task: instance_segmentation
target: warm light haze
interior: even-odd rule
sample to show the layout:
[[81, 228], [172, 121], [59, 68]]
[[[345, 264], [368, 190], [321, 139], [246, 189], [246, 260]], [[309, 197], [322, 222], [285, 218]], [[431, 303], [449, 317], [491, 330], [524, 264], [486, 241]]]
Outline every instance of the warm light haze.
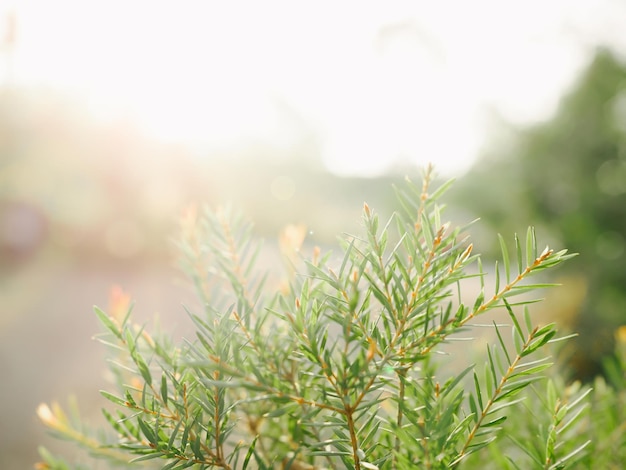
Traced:
[[619, 20], [626, 12], [626, 7], [620, 1], [563, 0], [551, 2], [530, 1], [521, 3], [486, 0], [471, 2], [244, 2], [182, 1], [178, 2], [130, 1], [22, 0], [3, 4], [0, 14], [14, 14], [16, 39], [12, 52], [4, 51], [1, 77], [6, 85], [59, 89], [83, 100], [98, 120], [136, 122], [145, 133], [164, 142], [180, 142], [193, 147], [199, 156], [206, 156], [212, 148], [232, 148], [260, 141], [285, 150], [304, 135], [311, 135], [319, 145], [320, 157], [329, 170], [339, 174], [376, 175], [398, 164], [420, 164], [433, 160], [442, 172], [458, 173], [469, 166], [485, 141], [494, 111], [510, 122], [523, 123], [544, 119], [554, 111], [560, 95], [588, 60], [590, 50], [599, 43], [621, 42]]
[[[196, 338], [186, 310], [207, 309], [180, 268], [180, 235], [193, 233], [206, 207], [231, 209], [253, 224], [254, 242], [263, 239], [257, 272], [269, 271], [266, 288], [282, 290], [303, 255], [339, 256], [338, 234], [364, 234], [365, 206], [380, 217], [380, 229], [399, 220], [394, 213], [422, 208], [396, 205], [395, 193], [405, 177], [419, 185], [424, 167], [434, 164], [432, 189], [447, 179], [457, 179], [445, 196], [445, 222], [467, 228], [476, 253], [499, 255], [498, 232], [512, 242], [532, 224], [542, 245], [581, 253], [571, 271], [563, 271], [563, 294], [546, 308], [550, 316], [571, 319], [579, 306], [593, 305], [578, 331], [588, 333], [585, 353], [611, 343], [595, 329], [599, 318], [626, 320], [624, 264], [626, 173], [626, 0], [433, 1], [419, 0], [356, 1], [126, 0], [0, 0], [0, 375], [4, 400], [0, 400], [0, 470], [29, 468], [42, 459], [37, 445], [62, 454], [68, 448], [48, 436], [38, 418], [51, 422], [41, 403], [66, 403], [66, 396], [78, 396], [82, 417], [98, 425], [109, 378], [102, 345], [92, 339], [100, 331], [93, 305], [109, 312], [134, 304], [133, 320], [150, 326], [156, 315], [165, 331], [181, 338]], [[193, 276], [223, 275], [221, 263], [204, 265], [211, 252], [199, 238]], [[389, 239], [387, 262], [395, 264], [399, 244]], [[423, 272], [444, 266], [438, 256], [423, 265]], [[95, 468], [78, 455], [68, 454], [80, 468]], [[439, 230], [439, 212], [428, 230]], [[467, 243], [465, 228], [455, 243]], [[596, 302], [585, 300], [597, 290]]]

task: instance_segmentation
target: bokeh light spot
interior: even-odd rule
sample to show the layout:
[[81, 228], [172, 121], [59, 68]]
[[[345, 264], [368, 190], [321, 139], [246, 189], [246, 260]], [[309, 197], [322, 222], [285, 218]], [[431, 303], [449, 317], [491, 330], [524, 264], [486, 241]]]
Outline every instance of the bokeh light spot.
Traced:
[[597, 182], [600, 190], [604, 193], [611, 196], [615, 196], [626, 193], [626, 162], [620, 161], [616, 159], [605, 161], [598, 169], [596, 175]]
[[624, 238], [620, 233], [612, 231], [606, 232], [599, 235], [596, 240], [596, 251], [599, 256], [607, 260], [615, 260], [621, 257], [624, 253]]

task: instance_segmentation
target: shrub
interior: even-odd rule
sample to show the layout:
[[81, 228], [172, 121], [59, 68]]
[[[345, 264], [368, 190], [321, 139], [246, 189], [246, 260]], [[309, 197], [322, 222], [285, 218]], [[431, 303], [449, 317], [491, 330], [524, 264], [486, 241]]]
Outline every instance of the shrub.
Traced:
[[[553, 380], [538, 382], [549, 367], [546, 347], [557, 340], [554, 324], [542, 325], [531, 317], [528, 307], [535, 299], [527, 294], [550, 285], [530, 278], [572, 256], [563, 251], [539, 250], [531, 227], [523, 244], [516, 235], [511, 252], [501, 236], [502, 258], [493, 271], [491, 286], [466, 234], [468, 227], [454, 228], [443, 222], [439, 199], [450, 183], [431, 189], [431, 168], [425, 172], [422, 187], [409, 183], [396, 189], [399, 210], [383, 223], [366, 203], [363, 208], [363, 234], [342, 237], [339, 257], [315, 248], [310, 259], [292, 260], [288, 284], [274, 288], [265, 274], [254, 271], [260, 245], [253, 236], [251, 225], [224, 208], [186, 221], [180, 246], [186, 268], [196, 287], [205, 310], [189, 314], [196, 328], [196, 338], [177, 345], [166, 335], [154, 335], [132, 322], [131, 311], [107, 313], [94, 309], [105, 330], [99, 338], [115, 356], [110, 365], [117, 382], [115, 390], [101, 392], [111, 405], [102, 411], [115, 435], [96, 435], [65, 415], [59, 406], [40, 405], [39, 416], [56, 434], [87, 448], [95, 459], [107, 459], [110, 466], [154, 465], [158, 468], [291, 469], [352, 468], [366, 470], [377, 469], [483, 467], [491, 460], [496, 468], [559, 468], [584, 458], [588, 440], [572, 433], [583, 418], [589, 391], [576, 385], [566, 388]], [[474, 367], [468, 354], [459, 354], [460, 373], [446, 369], [437, 357], [443, 345], [468, 332], [483, 313], [499, 308], [502, 320], [491, 324], [497, 339], [485, 351], [483, 367]], [[67, 463], [43, 449], [39, 468], [70, 469]], [[467, 303], [467, 282], [479, 284], [479, 292]]]

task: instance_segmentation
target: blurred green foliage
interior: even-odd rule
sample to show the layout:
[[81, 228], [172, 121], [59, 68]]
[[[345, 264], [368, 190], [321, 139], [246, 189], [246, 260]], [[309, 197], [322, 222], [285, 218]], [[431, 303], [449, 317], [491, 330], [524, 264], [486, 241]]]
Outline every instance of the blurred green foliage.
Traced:
[[[600, 49], [571, 91], [562, 100], [556, 113], [550, 120], [519, 130], [503, 127], [500, 138], [467, 175], [456, 187], [455, 204], [474, 212], [499, 231], [518, 231], [528, 223], [537, 224], [538, 234], [581, 254], [579, 258], [561, 270], [567, 294], [551, 304], [551, 315], [581, 334], [569, 359], [577, 378], [590, 380], [599, 372], [602, 358], [613, 350], [613, 333], [618, 326], [626, 322], [626, 270], [625, 266], [626, 210], [626, 66], [607, 50]], [[498, 241], [492, 240], [496, 250]]]

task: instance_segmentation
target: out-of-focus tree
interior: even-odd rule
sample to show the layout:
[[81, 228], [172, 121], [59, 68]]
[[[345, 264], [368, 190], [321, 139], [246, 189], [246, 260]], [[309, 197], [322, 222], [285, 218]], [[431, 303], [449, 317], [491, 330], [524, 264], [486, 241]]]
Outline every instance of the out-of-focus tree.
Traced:
[[[569, 361], [577, 378], [589, 379], [601, 371], [601, 359], [612, 351], [613, 333], [618, 325], [626, 322], [626, 67], [609, 50], [598, 50], [589, 66], [569, 93], [563, 98], [557, 111], [551, 120], [523, 129], [505, 129], [508, 137], [493, 145], [458, 187], [457, 202], [475, 212], [502, 231], [518, 231], [529, 223], [537, 223], [537, 229], [554, 238], [556, 243], [581, 254], [577, 260], [569, 264], [562, 273], [564, 286], [558, 298], [552, 299], [550, 314], [580, 334]], [[472, 187], [477, 182], [481, 182], [481, 187]]]

